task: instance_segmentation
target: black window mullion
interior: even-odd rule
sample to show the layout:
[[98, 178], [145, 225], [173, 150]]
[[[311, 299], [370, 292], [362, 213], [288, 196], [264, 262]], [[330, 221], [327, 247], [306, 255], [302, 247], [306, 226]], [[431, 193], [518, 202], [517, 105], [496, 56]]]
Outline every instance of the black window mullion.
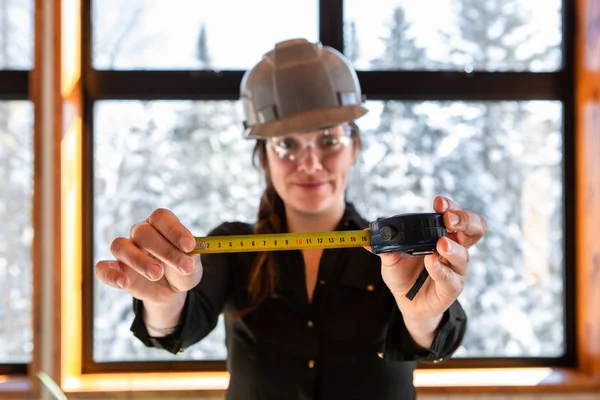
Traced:
[[576, 195], [576, 174], [575, 159], [576, 155], [575, 128], [575, 65], [576, 31], [575, 26], [577, 5], [572, 0], [562, 0], [562, 66], [561, 75], [562, 89], [561, 98], [563, 105], [562, 117], [563, 121], [563, 191], [564, 205], [563, 216], [564, 238], [563, 252], [565, 256], [564, 267], [564, 322], [565, 351], [568, 365], [573, 366], [577, 364], [576, 333], [576, 325], [575, 314], [576, 310], [575, 297], [576, 289], [575, 276], [576, 248], [575, 244], [576, 238], [576, 217], [575, 213]]
[[29, 93], [29, 71], [11, 71], [5, 70], [0, 72], [0, 100], [27, 100], [30, 98]]
[[561, 73], [502, 72], [479, 72], [469, 73], [445, 71], [358, 71], [357, 73], [364, 93], [369, 97], [380, 99], [401, 100], [457, 100], [472, 101], [495, 100], [556, 100], [562, 97]]
[[343, 6], [344, 0], [320, 0], [319, 7], [319, 40], [325, 45], [330, 46], [342, 52], [344, 47], [344, 35]]
[[81, 61], [80, 59], [81, 65], [82, 77], [85, 83], [89, 83], [91, 76], [89, 72], [93, 69], [92, 58], [93, 47], [92, 34], [93, 31], [92, 26], [92, 0], [82, 0], [81, 11]]
[[[526, 73], [507, 72], [503, 73], [479, 72], [468, 74], [460, 72], [415, 71], [359, 71], [358, 76], [367, 98], [378, 99], [412, 100], [557, 100], [562, 98], [564, 90], [563, 74], [559, 72], [555, 73]], [[239, 95], [239, 87], [244, 71], [101, 71], [91, 70], [87, 96], [95, 100], [106, 99], [139, 99], [146, 100], [155, 99], [236, 100]]]
[[94, 281], [93, 270], [87, 266], [94, 264], [92, 243], [93, 239], [93, 168], [93, 102], [92, 92], [88, 89], [95, 84], [92, 72], [92, 0], [83, 0], [81, 4], [81, 57], [80, 64], [81, 68], [82, 96], [83, 105], [82, 110], [83, 128], [84, 132], [82, 142], [82, 171], [85, 182], [82, 187], [82, 206], [84, 210], [82, 224], [83, 233], [82, 238], [82, 309], [81, 319], [82, 323], [82, 338], [81, 342], [82, 360], [82, 372], [88, 373], [89, 365], [93, 365], [93, 316], [96, 311], [93, 304], [94, 294]]
[[107, 71], [91, 70], [88, 88], [88, 97], [95, 100], [116, 99], [149, 100], [154, 99], [161, 99], [166, 100], [175, 99], [216, 100], [237, 100], [239, 96], [239, 87], [244, 71], [164, 71]]
[[28, 364], [16, 364], [13, 363], [9, 364], [0, 364], [0, 375], [23, 375], [27, 374], [28, 370]]

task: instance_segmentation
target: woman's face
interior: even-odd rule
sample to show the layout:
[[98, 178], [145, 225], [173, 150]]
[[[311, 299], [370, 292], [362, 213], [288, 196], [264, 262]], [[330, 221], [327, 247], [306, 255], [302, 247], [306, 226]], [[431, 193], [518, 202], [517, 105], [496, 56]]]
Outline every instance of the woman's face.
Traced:
[[275, 189], [286, 205], [301, 213], [316, 214], [326, 212], [339, 207], [344, 207], [344, 195], [347, 183], [349, 167], [354, 163], [358, 149], [356, 142], [351, 136], [351, 127], [346, 124], [306, 133], [292, 134], [268, 139], [266, 143], [268, 166], [272, 182]]

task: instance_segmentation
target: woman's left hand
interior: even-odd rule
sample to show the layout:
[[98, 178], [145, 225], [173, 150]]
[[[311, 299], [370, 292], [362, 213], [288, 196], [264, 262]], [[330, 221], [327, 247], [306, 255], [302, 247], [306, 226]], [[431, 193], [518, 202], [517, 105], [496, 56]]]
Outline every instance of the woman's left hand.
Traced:
[[[425, 256], [403, 257], [402, 253], [380, 253], [383, 280], [394, 295], [399, 308], [405, 318], [416, 320], [438, 319], [446, 311], [463, 291], [469, 260], [469, 254], [468, 249], [479, 241], [487, 231], [487, 224], [484, 217], [462, 209], [456, 204], [447, 198], [439, 196], [434, 199], [434, 211], [443, 214], [443, 219], [448, 235], [439, 239], [436, 246], [437, 253]], [[406, 295], [416, 280], [423, 268], [427, 269], [431, 279], [427, 279], [413, 300], [409, 300]]]

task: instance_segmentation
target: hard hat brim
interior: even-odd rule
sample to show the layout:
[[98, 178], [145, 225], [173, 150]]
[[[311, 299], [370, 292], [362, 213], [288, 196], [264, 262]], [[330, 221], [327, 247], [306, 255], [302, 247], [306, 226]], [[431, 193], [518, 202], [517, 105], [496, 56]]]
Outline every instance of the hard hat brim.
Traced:
[[352, 121], [365, 115], [368, 111], [365, 107], [358, 105], [348, 105], [321, 109], [309, 110], [262, 124], [257, 124], [247, 128], [245, 132], [245, 137], [255, 139], [267, 139], [273, 137], [287, 135], [297, 133], [309, 132], [330, 126]]

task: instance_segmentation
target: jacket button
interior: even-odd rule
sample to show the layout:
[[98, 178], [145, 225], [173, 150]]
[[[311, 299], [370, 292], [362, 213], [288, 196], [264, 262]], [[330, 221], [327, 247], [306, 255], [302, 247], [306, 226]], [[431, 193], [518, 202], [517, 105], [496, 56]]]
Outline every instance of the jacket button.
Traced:
[[309, 360], [308, 365], [309, 368], [313, 368], [315, 363], [314, 360]]
[[383, 352], [379, 352], [378, 354], [377, 352], [378, 357], [383, 359], [384, 358], [384, 354]]
[[375, 285], [368, 285], [367, 288], [368, 291], [373, 291], [375, 287], [373, 286]]
[[327, 282], [324, 280], [320, 280], [320, 284], [323, 285]]
[[307, 323], [308, 327], [312, 327], [311, 328], [315, 325], [314, 324], [310, 319]]

